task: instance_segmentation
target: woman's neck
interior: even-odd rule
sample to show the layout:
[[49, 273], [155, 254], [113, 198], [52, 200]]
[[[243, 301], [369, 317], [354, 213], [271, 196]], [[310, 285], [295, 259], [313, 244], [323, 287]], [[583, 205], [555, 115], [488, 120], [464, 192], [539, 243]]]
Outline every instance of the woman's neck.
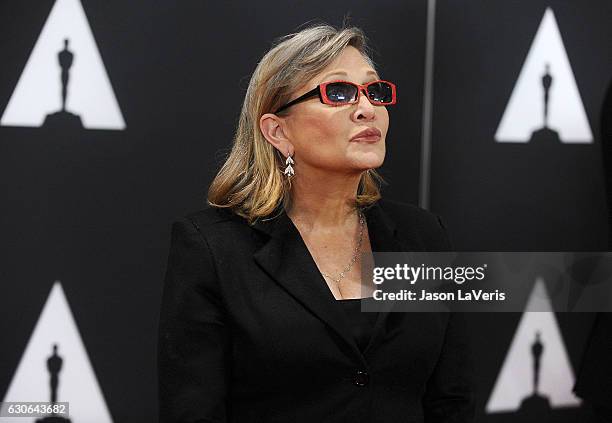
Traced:
[[286, 212], [294, 222], [302, 224], [306, 229], [331, 229], [353, 224], [356, 219], [354, 204], [360, 178], [360, 175], [331, 177], [315, 181], [307, 178], [301, 178], [292, 182], [292, 199], [290, 209]]

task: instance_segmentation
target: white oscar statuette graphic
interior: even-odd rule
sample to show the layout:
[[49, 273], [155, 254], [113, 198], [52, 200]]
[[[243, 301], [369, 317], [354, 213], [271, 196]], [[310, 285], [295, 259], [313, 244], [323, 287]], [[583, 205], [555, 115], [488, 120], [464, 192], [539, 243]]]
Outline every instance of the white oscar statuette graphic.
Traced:
[[[112, 423], [112, 419], [75, 321], [60, 282], [55, 281], [11, 381], [3, 402], [68, 402], [69, 414], [64, 421], [75, 423], [83, 422]], [[1, 423], [32, 421], [36, 418], [10, 417], [0, 417]], [[37, 422], [45, 422], [44, 418], [38, 418]]]
[[593, 135], [573, 71], [562, 38], [555, 16], [551, 8], [547, 8], [537, 31], [495, 134], [495, 141], [502, 143], [524, 143], [548, 140], [560, 143], [593, 143]]
[[45, 23], [0, 120], [0, 126], [33, 127], [59, 125], [91, 129], [114, 130], [124, 130], [126, 125], [90, 26], [80, 0], [56, 0]]
[[539, 411], [578, 406], [582, 403], [572, 392], [575, 379], [565, 346], [543, 278], [537, 278], [524, 312], [521, 318], [485, 409], [487, 413], [512, 412], [534, 409]]

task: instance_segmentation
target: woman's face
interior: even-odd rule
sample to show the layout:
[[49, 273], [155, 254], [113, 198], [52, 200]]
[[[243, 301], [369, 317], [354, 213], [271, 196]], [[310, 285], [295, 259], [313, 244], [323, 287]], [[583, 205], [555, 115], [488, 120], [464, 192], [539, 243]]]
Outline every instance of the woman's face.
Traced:
[[[317, 96], [290, 107], [288, 116], [284, 118], [286, 134], [293, 146], [296, 162], [296, 172], [299, 167], [304, 171], [308, 167], [347, 174], [358, 173], [381, 166], [385, 155], [385, 141], [389, 123], [387, 107], [372, 105], [362, 91], [358, 103], [340, 106], [333, 106], [322, 104]], [[354, 83], [363, 84], [380, 78], [357, 49], [349, 45], [336, 60], [292, 95], [291, 99], [296, 98], [323, 82], [337, 80], [347, 80]], [[352, 140], [353, 137], [368, 128], [377, 128], [382, 135], [376, 142], [360, 139]]]

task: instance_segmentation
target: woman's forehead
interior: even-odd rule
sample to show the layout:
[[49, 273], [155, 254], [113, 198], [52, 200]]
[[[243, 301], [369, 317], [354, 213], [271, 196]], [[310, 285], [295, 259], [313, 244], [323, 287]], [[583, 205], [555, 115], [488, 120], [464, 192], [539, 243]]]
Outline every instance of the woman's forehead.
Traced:
[[317, 79], [318, 83], [322, 82], [332, 76], [339, 77], [346, 79], [358, 78], [354, 82], [365, 82], [367, 77], [370, 81], [372, 76], [379, 77], [376, 71], [372, 66], [368, 59], [358, 50], [351, 46], [347, 46], [339, 56], [324, 69], [321, 72]]
[[321, 83], [336, 80], [346, 80], [361, 84], [381, 78], [361, 52], [352, 46], [348, 46], [343, 51], [336, 59], [319, 73], [304, 84], [294, 93], [294, 97], [306, 93]]
[[339, 69], [330, 71], [325, 73], [318, 77], [320, 83], [330, 79], [330, 78], [337, 79], [346, 79], [357, 78], [355, 82], [362, 83], [371, 80], [379, 78], [378, 73], [369, 66], [368, 66], [358, 70], [353, 69], [348, 71], [344, 69]]

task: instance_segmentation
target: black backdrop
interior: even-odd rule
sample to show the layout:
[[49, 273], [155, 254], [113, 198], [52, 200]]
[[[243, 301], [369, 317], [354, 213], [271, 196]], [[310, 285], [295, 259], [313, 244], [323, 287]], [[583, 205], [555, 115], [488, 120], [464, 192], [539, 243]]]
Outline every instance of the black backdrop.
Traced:
[[[293, 2], [117, 1], [96, 2], [81, 0], [126, 124], [125, 130], [58, 129], [0, 126], [0, 179], [2, 183], [2, 261], [0, 394], [8, 389], [54, 280], [61, 281], [113, 421], [155, 421], [157, 408], [155, 358], [157, 315], [168, 249], [170, 225], [174, 218], [201, 207], [208, 185], [230, 143], [250, 74], [275, 37], [291, 32], [313, 18], [339, 26], [346, 15], [370, 37], [382, 76], [397, 83], [400, 103], [390, 111], [387, 158], [381, 172], [390, 184], [383, 190], [385, 197], [418, 203], [426, 50], [428, 1], [297, 1]], [[430, 208], [444, 217], [457, 250], [607, 250], [605, 210], [599, 141], [599, 109], [612, 69], [611, 5], [603, 0], [583, 5], [568, 1], [533, 2], [439, 1], [436, 7], [435, 58]], [[547, 5], [554, 8], [595, 138], [593, 144], [552, 146], [496, 144], [492, 138], [534, 34]], [[5, 109], [53, 4], [53, 0], [30, 2], [3, 0], [0, 4], [0, 112]], [[508, 421], [483, 411], [520, 317], [513, 314], [499, 314], [486, 319], [474, 314], [479, 386], [479, 421]], [[591, 315], [557, 315], [573, 368], [577, 370]], [[577, 421], [580, 408], [556, 414], [555, 421]], [[553, 156], [555, 166], [535, 166]], [[211, 85], [224, 96], [209, 97]]]

